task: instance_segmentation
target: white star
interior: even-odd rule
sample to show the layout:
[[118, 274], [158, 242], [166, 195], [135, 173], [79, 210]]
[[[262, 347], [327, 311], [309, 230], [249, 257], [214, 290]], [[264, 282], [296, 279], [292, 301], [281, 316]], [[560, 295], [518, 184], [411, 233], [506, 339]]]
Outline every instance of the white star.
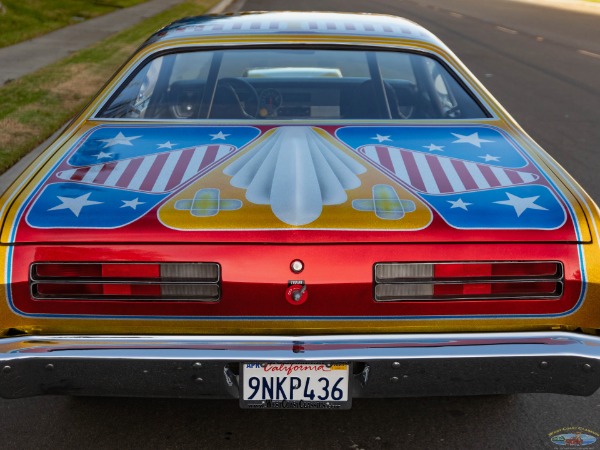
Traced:
[[425, 148], [429, 150], [430, 152], [433, 151], [443, 151], [444, 146], [440, 146], [432, 144], [428, 145], [430, 146], [423, 146], [423, 148]]
[[106, 143], [103, 148], [111, 147], [112, 146], [121, 144], [122, 145], [133, 146], [130, 140], [133, 140], [141, 137], [142, 136], [134, 136], [128, 137], [124, 136], [122, 132], [119, 132], [114, 138], [104, 139], [99, 140], [100, 142], [104, 142]]
[[466, 211], [468, 211], [467, 206], [472, 205], [472, 203], [465, 203], [460, 197], [458, 200], [454, 201], [448, 201], [448, 203], [452, 204], [451, 208], [450, 209], [456, 208], [460, 208]]
[[157, 144], [158, 148], [158, 149], [165, 148], [172, 149], [173, 147], [174, 146], [179, 144], [174, 144], [169, 141], [166, 142], [161, 144]]
[[61, 204], [49, 209], [48, 211], [57, 210], [67, 209], [71, 210], [76, 217], [78, 217], [83, 207], [98, 204], [102, 204], [103, 202], [92, 201], [88, 199], [91, 194], [91, 192], [80, 196], [75, 198], [71, 198], [58, 196], [56, 197], [62, 202]]
[[126, 201], [124, 200], [121, 201], [124, 203], [120, 208], [130, 207], [131, 208], [135, 210], [136, 210], [137, 206], [143, 204], [145, 204], [145, 202], [139, 202], [139, 198], [134, 198], [136, 199]]
[[211, 137], [212, 135], [212, 139], [210, 140], [215, 140], [219, 139], [221, 140], [225, 140], [227, 136], [230, 136], [230, 134], [225, 134], [221, 131], [218, 132], [220, 133], [214, 134], [210, 134]]
[[538, 196], [523, 198], [521, 198], [512, 194], [507, 192], [506, 194], [509, 200], [499, 201], [493, 202], [495, 203], [514, 207], [518, 218], [526, 209], [547, 210], [547, 208], [541, 206], [534, 203], [540, 197]]
[[371, 138], [372, 139], [376, 140], [380, 143], [387, 141], [391, 141], [390, 136], [383, 136], [379, 134], [376, 134], [376, 136]]
[[97, 154], [91, 156], [95, 156], [98, 159], [104, 158], [108, 158], [112, 156], [112, 153], [106, 153], [101, 151]]
[[450, 133], [459, 139], [451, 143], [467, 143], [475, 146], [481, 149], [481, 143], [485, 142], [487, 143], [495, 141], [480, 139], [477, 132], [470, 135], [463, 135], [454, 133]]
[[498, 162], [500, 158], [499, 156], [494, 156], [487, 154], [484, 156], [479, 156], [479, 158], [481, 158], [485, 160], [485, 162], [493, 161]]

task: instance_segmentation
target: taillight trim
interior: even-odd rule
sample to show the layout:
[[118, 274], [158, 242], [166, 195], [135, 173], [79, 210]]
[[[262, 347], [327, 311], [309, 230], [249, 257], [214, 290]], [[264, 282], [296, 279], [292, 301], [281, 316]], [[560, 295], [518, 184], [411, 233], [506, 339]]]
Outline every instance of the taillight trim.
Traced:
[[[29, 290], [32, 299], [41, 301], [64, 300], [77, 300], [110, 302], [115, 301], [134, 301], [169, 302], [173, 301], [215, 303], [221, 300], [221, 265], [213, 262], [97, 262], [49, 261], [31, 263], [29, 270]], [[112, 276], [102, 277], [102, 269], [99, 276], [40, 276], [38, 268], [51, 265], [62, 266], [100, 266], [100, 269], [108, 265], [114, 268], [118, 266], [141, 266], [140, 269], [159, 266], [159, 275], [150, 278], [138, 277], [122, 277]], [[156, 287], [160, 289], [161, 296], [112, 294], [77, 294], [47, 295], [40, 293], [40, 286], [53, 286], [63, 285], [100, 287], [105, 286]], [[183, 266], [210, 266], [215, 272], [213, 277], [200, 279], [189, 277], [162, 276], [162, 267], [168, 265], [170, 269], [177, 265]], [[166, 291], [173, 291], [180, 287], [181, 291], [206, 288], [207, 294], [197, 296], [164, 294], [163, 285]]]
[[[521, 260], [515, 261], [497, 261], [471, 261], [465, 262], [461, 261], [417, 262], [378, 262], [373, 265], [373, 298], [375, 302], [380, 303], [421, 301], [432, 302], [470, 301], [487, 300], [535, 300], [539, 299], [550, 300], [558, 300], [563, 296], [565, 284], [564, 275], [564, 264], [560, 261], [525, 261]], [[556, 271], [553, 275], [537, 276], [478, 276], [459, 278], [453, 278], [435, 277], [435, 266], [450, 265], [471, 265], [514, 264], [556, 264]], [[504, 293], [500, 294], [446, 295], [433, 295], [435, 285], [478, 285], [482, 284], [499, 285], [503, 284], [554, 283], [556, 287], [553, 292], [518, 294], [510, 294]], [[397, 278], [392, 281], [385, 281], [378, 277], [379, 267], [391, 265], [403, 265], [417, 268], [416, 272], [427, 273], [426, 267], [431, 266], [430, 276], [417, 277]], [[395, 285], [414, 286], [431, 286], [432, 294], [389, 298], [381, 298], [378, 294], [378, 286], [382, 287]]]

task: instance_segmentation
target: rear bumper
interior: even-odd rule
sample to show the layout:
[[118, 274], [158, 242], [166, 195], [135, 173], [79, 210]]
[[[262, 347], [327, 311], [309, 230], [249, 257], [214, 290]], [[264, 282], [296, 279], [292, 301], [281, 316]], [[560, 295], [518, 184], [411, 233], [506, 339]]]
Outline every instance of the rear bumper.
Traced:
[[305, 336], [301, 337], [259, 336], [33, 336], [0, 338], [0, 397], [15, 398], [49, 394], [211, 398], [239, 398], [238, 374], [241, 362], [351, 362], [353, 371], [351, 390], [353, 397], [387, 397], [499, 394], [525, 392], [541, 392], [591, 396], [600, 386], [600, 338], [573, 333], [532, 332], [517, 333]]

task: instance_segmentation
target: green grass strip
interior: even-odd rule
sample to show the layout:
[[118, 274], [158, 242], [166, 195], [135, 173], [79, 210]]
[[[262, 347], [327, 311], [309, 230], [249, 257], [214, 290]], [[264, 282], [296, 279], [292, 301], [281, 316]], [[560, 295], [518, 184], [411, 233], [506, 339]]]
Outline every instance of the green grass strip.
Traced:
[[22, 157], [46, 139], [85, 106], [108, 79], [144, 40], [151, 34], [163, 26], [182, 17], [203, 14], [219, 0], [189, 0], [102, 41], [69, 57], [10, 83], [0, 87], [0, 173], [5, 171]]
[[148, 0], [11, 0], [0, 0], [3, 6], [0, 10], [0, 47], [7, 46], [45, 34], [63, 27], [109, 13], [119, 9], [136, 5]]

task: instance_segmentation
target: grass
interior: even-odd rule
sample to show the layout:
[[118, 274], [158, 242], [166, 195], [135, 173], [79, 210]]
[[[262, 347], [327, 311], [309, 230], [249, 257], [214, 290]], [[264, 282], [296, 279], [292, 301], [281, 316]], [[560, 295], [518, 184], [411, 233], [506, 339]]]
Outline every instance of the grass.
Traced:
[[79, 0], [1, 0], [0, 2], [4, 7], [0, 12], [0, 47], [11, 45], [38, 36], [74, 23], [79, 22], [114, 11], [114, 10], [131, 6], [148, 1], [146, 0], [103, 0], [99, 1]]
[[0, 88], [0, 156], [0, 173], [4, 172], [23, 156], [46, 139], [63, 124], [83, 108], [104, 83], [127, 58], [149, 35], [161, 27], [181, 17], [202, 14], [219, 0], [188, 0], [162, 13], [145, 20], [139, 24], [86, 49], [80, 51], [61, 61], [46, 67], [10, 83]]

